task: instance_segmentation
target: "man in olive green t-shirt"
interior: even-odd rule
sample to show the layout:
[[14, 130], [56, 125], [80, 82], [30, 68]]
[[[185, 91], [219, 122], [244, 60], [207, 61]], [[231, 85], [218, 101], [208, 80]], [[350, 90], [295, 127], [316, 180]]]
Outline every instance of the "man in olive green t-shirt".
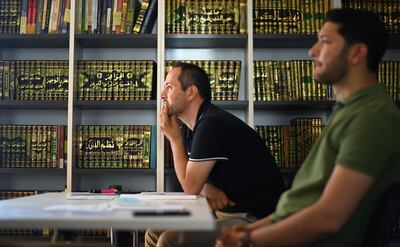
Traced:
[[385, 87], [377, 82], [378, 67], [387, 45], [387, 36], [383, 24], [372, 12], [346, 9], [335, 9], [330, 11], [318, 35], [318, 40], [309, 52], [315, 63], [314, 75], [317, 80], [333, 86], [338, 102], [323, 132], [309, 154], [295, 178], [291, 189], [282, 195], [273, 214], [250, 225], [244, 226], [236, 226], [232, 229], [226, 229], [217, 241], [216, 246], [320, 246], [355, 247], [361, 245], [369, 219], [379, 198], [390, 185], [400, 179], [400, 112], [387, 93]]

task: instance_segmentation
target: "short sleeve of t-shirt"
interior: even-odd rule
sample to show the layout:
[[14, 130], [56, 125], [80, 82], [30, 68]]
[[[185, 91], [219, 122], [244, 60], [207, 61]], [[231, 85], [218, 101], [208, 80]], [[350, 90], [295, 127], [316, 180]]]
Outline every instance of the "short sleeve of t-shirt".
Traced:
[[224, 126], [224, 120], [212, 117], [208, 117], [199, 121], [193, 134], [193, 138], [189, 158], [190, 161], [217, 160], [227, 160], [229, 147], [227, 141], [227, 137], [225, 133], [227, 133], [227, 126]]
[[341, 164], [365, 173], [373, 177], [377, 177], [385, 167], [380, 164], [387, 164], [389, 158], [392, 153], [392, 149], [393, 145], [390, 141], [393, 134], [393, 127], [394, 122], [391, 121], [392, 118], [378, 114], [370, 114], [366, 115], [360, 114], [353, 119], [346, 130], [346, 133], [343, 133], [345, 137], [341, 142], [339, 151], [336, 160], [336, 164]]

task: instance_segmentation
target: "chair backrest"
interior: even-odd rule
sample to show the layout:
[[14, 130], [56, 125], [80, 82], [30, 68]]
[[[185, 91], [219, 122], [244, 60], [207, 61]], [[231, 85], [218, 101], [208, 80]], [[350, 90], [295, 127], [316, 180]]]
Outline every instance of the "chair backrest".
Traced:
[[363, 241], [363, 247], [388, 247], [393, 233], [393, 229], [397, 226], [399, 222], [400, 212], [400, 183], [396, 183], [387, 189], [380, 199], [370, 219], [365, 237]]

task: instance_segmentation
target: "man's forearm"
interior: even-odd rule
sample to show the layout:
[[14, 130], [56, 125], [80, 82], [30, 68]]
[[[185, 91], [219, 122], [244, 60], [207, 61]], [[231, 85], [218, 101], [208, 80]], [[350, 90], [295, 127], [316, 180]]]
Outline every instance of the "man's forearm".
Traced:
[[176, 139], [178, 140], [174, 140], [170, 141], [173, 155], [175, 170], [178, 179], [184, 191], [186, 191], [186, 180], [185, 182], [186, 174], [186, 169], [188, 160], [187, 155], [184, 148], [183, 139]]
[[293, 246], [306, 244], [315, 241], [335, 232], [335, 231], [330, 225], [329, 221], [330, 221], [329, 217], [324, 217], [324, 213], [315, 205], [313, 205], [279, 222], [268, 225], [264, 227], [260, 227], [256, 230], [251, 232], [251, 238], [256, 246]]
[[248, 229], [252, 231], [253, 231], [262, 227], [269, 225], [271, 222], [271, 218], [272, 217], [269, 216], [265, 217], [251, 224], [247, 225]]

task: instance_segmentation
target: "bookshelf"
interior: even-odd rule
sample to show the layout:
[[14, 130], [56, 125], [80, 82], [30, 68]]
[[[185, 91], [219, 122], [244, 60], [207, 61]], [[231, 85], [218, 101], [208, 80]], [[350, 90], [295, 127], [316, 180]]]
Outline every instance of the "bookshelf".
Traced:
[[389, 40], [388, 47], [391, 49], [400, 49], [400, 35], [392, 35]]
[[[176, 182], [173, 170], [164, 168], [164, 138], [160, 131], [157, 120], [160, 113], [161, 103], [159, 97], [164, 77], [166, 60], [241, 60], [239, 101], [214, 101], [215, 104], [235, 114], [251, 126], [271, 124], [275, 125], [286, 124], [295, 117], [322, 117], [324, 123], [335, 102], [329, 101], [308, 102], [304, 101], [277, 101], [269, 102], [253, 101], [254, 82], [253, 77], [254, 69], [253, 61], [262, 60], [298, 59], [310, 60], [306, 52], [316, 40], [315, 35], [269, 35], [253, 34], [252, 15], [253, 1], [247, 1], [247, 34], [165, 34], [165, 11], [158, 11], [157, 22], [152, 33], [123, 35], [115, 34], [75, 34], [76, 0], [71, 1], [71, 21], [69, 34], [48, 34], [34, 35], [0, 34], [0, 55], [3, 60], [34, 59], [56, 59], [69, 61], [69, 95], [67, 101], [40, 101], [30, 100], [26, 101], [0, 100], [0, 124], [46, 124], [67, 125], [67, 168], [58, 170], [30, 168], [0, 168], [0, 178], [13, 174], [4, 182], [0, 182], [0, 189], [13, 189], [28, 188], [31, 184], [38, 183], [42, 175], [55, 174], [57, 189], [64, 189], [65, 184], [68, 191], [107, 187], [111, 184], [123, 184], [125, 189], [136, 191], [156, 191], [173, 190]], [[144, 169], [91, 169], [75, 168], [76, 152], [75, 133], [77, 125], [89, 125], [103, 124], [112, 125], [156, 125], [156, 168]], [[157, 64], [156, 98], [148, 101], [93, 101], [77, 100], [77, 71], [76, 62], [82, 60], [154, 60]], [[384, 57], [389, 60], [398, 60], [400, 53], [400, 35], [390, 36], [389, 51]], [[51, 187], [54, 179], [47, 181], [40, 181], [39, 185], [45, 188]], [[158, 0], [158, 10], [165, 10], [166, 0]], [[282, 169], [282, 173], [292, 175], [297, 169]], [[340, 7], [340, 0], [331, 0], [331, 7]]]
[[265, 35], [257, 34], [259, 35], [254, 35], [254, 48], [302, 48], [307, 49], [311, 47], [317, 40], [316, 36], [306, 35], [292, 35], [294, 34], [286, 35]]
[[45, 109], [43, 110], [50, 109], [54, 109], [67, 110], [67, 102], [65, 101], [46, 101], [26, 100], [22, 101], [10, 100], [0, 100], [0, 109]]
[[5, 48], [68, 48], [69, 36], [65, 34], [43, 34], [39, 35], [33, 34], [29, 35], [11, 34], [0, 34], [0, 47], [4, 49]]
[[75, 38], [80, 47], [85, 48], [157, 48], [157, 35], [153, 34], [128, 35], [114, 34], [100, 35], [94, 34], [78, 34]]
[[133, 110], [137, 109], [146, 110], [155, 110], [156, 108], [156, 102], [155, 100], [145, 101], [118, 101], [114, 102], [101, 100], [102, 101], [92, 101], [76, 100], [75, 102], [75, 106], [80, 108], [81, 109], [99, 109], [97, 108], [113, 110], [124, 109], [129, 110], [129, 109]]
[[[7, 34], [0, 34], [0, 57], [4, 60], [68, 60], [68, 49], [69, 39], [68, 35], [29, 35]], [[68, 105], [66, 100], [51, 100], [47, 101], [29, 100], [0, 100], [0, 124], [5, 125], [66, 125]], [[0, 190], [36, 190], [40, 191], [47, 190], [64, 190], [66, 178], [66, 170], [57, 168], [47, 168], [43, 167], [37, 168], [10, 168], [0, 168]]]
[[248, 40], [247, 34], [167, 34], [165, 37], [165, 44], [166, 48], [245, 48]]
[[265, 102], [257, 101], [259, 102], [254, 102], [254, 109], [259, 110], [331, 110], [335, 103], [335, 101], [320, 101], [316, 102], [298, 101], [270, 101]]

